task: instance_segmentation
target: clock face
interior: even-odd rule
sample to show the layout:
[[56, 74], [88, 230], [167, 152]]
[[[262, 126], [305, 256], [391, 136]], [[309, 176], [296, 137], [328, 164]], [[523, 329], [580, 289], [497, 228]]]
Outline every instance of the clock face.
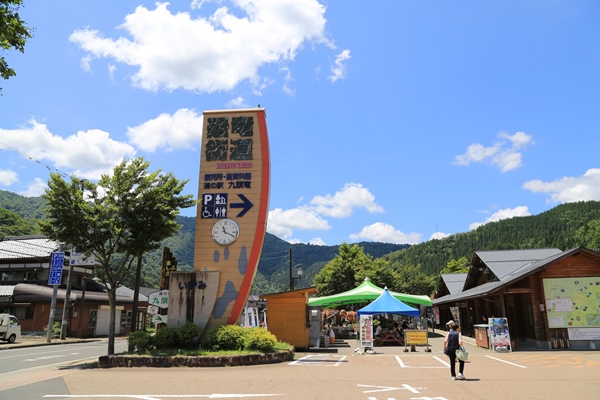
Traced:
[[212, 229], [212, 237], [214, 241], [220, 245], [225, 246], [232, 244], [239, 236], [239, 228], [237, 224], [232, 220], [228, 219], [221, 219], [215, 223]]

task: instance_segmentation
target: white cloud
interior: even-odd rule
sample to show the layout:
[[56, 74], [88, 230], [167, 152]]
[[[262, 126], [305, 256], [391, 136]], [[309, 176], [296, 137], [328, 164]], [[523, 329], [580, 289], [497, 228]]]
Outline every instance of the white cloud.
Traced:
[[324, 242], [322, 238], [318, 237], [312, 239], [307, 243], [314, 245], [326, 246], [327, 244]]
[[530, 216], [531, 214], [529, 211], [527, 206], [516, 206], [518, 207], [503, 209], [499, 210], [486, 219], [484, 222], [476, 222], [469, 225], [469, 230], [474, 230], [480, 226], [490, 222], [494, 222], [515, 217]]
[[369, 213], [383, 212], [383, 208], [374, 202], [375, 199], [368, 189], [359, 184], [349, 183], [333, 195], [320, 196], [316, 196], [310, 201], [308, 205], [299, 205], [297, 208], [285, 210], [278, 208], [269, 212], [267, 231], [277, 236], [287, 240], [292, 236], [294, 230], [327, 230], [331, 228], [329, 223], [324, 217], [341, 218], [346, 218], [351, 216], [355, 208], [365, 208]]
[[46, 182], [39, 178], [35, 178], [33, 182], [29, 185], [26, 191], [18, 193], [21, 195], [27, 197], [40, 197], [45, 191], [47, 187], [47, 186]]
[[148, 152], [153, 152], [158, 148], [166, 148], [166, 151], [172, 151], [178, 149], [188, 149], [193, 148], [200, 144], [202, 132], [203, 117], [193, 110], [184, 108], [178, 110], [172, 115], [165, 113], [161, 114], [156, 118], [145, 122], [135, 127], [128, 127], [127, 135], [131, 143]]
[[[220, 7], [209, 17], [194, 17], [188, 12], [171, 13], [168, 8], [169, 3], [157, 3], [154, 11], [139, 5], [134, 12], [126, 16], [124, 23], [119, 27], [127, 34], [116, 39], [105, 38], [101, 32], [87, 28], [73, 32], [69, 40], [80, 46], [86, 53], [82, 60], [83, 69], [89, 67], [91, 58], [105, 57], [116, 62], [138, 67], [132, 79], [134, 85], [149, 91], [183, 89], [188, 91], [208, 93], [232, 89], [242, 81], [248, 81], [260, 85], [259, 68], [269, 64], [293, 59], [306, 42], [322, 43], [328, 46], [333, 46], [325, 36], [325, 7], [316, 0], [235, 0], [231, 2], [236, 9], [231, 11], [225, 6]], [[190, 9], [199, 9], [204, 1], [193, 0]]]
[[332, 195], [328, 194], [324, 196], [315, 196], [310, 202], [310, 207], [315, 210], [318, 214], [336, 218], [345, 218], [351, 216], [355, 208], [364, 208], [371, 213], [379, 213], [383, 212], [383, 208], [379, 205], [375, 203], [375, 196], [367, 189], [360, 184], [348, 183], [339, 191]]
[[364, 227], [360, 233], [350, 235], [350, 239], [355, 240], [366, 240], [380, 242], [402, 244], [418, 244], [421, 240], [421, 234], [413, 233], [406, 234], [400, 231], [395, 229], [392, 225], [380, 222], [378, 222], [371, 225]]
[[551, 182], [543, 182], [540, 180], [532, 180], [524, 183], [523, 188], [536, 193], [544, 193], [551, 194], [547, 202], [554, 203], [565, 203], [592, 200], [600, 200], [600, 169], [594, 168], [586, 171], [583, 176], [577, 177], [564, 177]]
[[111, 80], [114, 80], [114, 75], [117, 68], [115, 65], [111, 64], [109, 64], [108, 69], [109, 75]]
[[519, 150], [524, 148], [528, 145], [533, 143], [532, 136], [522, 132], [518, 132], [513, 135], [510, 135], [504, 132], [500, 132], [497, 136], [501, 139], [488, 148], [478, 143], [473, 144], [468, 146], [467, 150], [464, 154], [456, 156], [454, 163], [462, 166], [466, 166], [476, 162], [487, 163], [496, 166], [503, 173], [518, 168], [522, 166], [522, 154]]
[[33, 160], [41, 162], [45, 160], [54, 165], [57, 171], [72, 173], [82, 178], [91, 179], [99, 179], [102, 173], [110, 173], [117, 164], [121, 162], [123, 158], [130, 158], [135, 156], [135, 149], [128, 144], [110, 139], [108, 133], [97, 129], [86, 131], [80, 131], [73, 135], [65, 137], [54, 135], [48, 130], [47, 126], [32, 119], [27, 126], [12, 130], [0, 129], [0, 140], [8, 142], [17, 149], [26, 149], [26, 156]]
[[295, 94], [295, 90], [291, 88], [290, 88], [289, 84], [294, 80], [292, 77], [291, 70], [287, 67], [286, 66], [282, 66], [279, 71], [285, 74], [284, 80], [284, 84], [282, 88], [284, 93], [290, 96], [294, 96]]
[[19, 181], [17, 173], [11, 170], [0, 169], [0, 185], [8, 187], [15, 183]]
[[430, 236], [429, 240], [435, 240], [433, 239], [439, 240], [451, 236], [451, 234], [444, 233], [440, 232], [435, 232]]
[[331, 228], [328, 222], [312, 210], [306, 207], [300, 207], [295, 209], [285, 210], [277, 208], [269, 212], [267, 231], [275, 235], [284, 239], [290, 238], [294, 229], [301, 230], [327, 230]]
[[346, 66], [344, 62], [351, 58], [350, 54], [350, 50], [346, 49], [336, 56], [335, 62], [335, 66], [331, 66], [331, 75], [327, 78], [333, 83], [340, 79], [345, 79], [346, 75]]
[[226, 103], [226, 108], [250, 108], [250, 106], [244, 98], [239, 96], [231, 100]]

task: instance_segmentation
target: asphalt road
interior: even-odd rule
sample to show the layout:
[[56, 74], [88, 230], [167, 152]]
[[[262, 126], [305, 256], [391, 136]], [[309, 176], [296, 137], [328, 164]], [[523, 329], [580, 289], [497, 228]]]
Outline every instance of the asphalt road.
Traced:
[[402, 347], [376, 347], [377, 354], [358, 355], [352, 347], [339, 349], [339, 353], [297, 353], [295, 361], [278, 364], [240, 367], [196, 368], [133, 368], [87, 369], [52, 367], [43, 369], [23, 383], [10, 382], [11, 388], [2, 391], [3, 378], [0, 374], [0, 400], [71, 399], [143, 399], [147, 400], [240, 398], [296, 400], [302, 399], [319, 400], [353, 399], [364, 400], [418, 400], [496, 399], [594, 399], [600, 392], [600, 351], [528, 351], [509, 353], [494, 353], [469, 344], [470, 360], [465, 369], [466, 381], [451, 381], [447, 357], [442, 354], [442, 337], [430, 340], [431, 353], [419, 347], [416, 352], [404, 352]]

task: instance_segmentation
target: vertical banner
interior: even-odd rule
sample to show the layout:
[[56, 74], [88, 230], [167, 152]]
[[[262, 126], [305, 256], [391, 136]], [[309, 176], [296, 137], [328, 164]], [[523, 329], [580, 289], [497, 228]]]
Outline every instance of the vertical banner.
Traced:
[[459, 307], [451, 306], [453, 307], [449, 307], [452, 315], [453, 321], [459, 325], [460, 327], [460, 316]]
[[199, 202], [197, 208], [194, 260], [194, 271], [220, 271], [215, 303], [205, 332], [221, 325], [237, 323], [244, 309], [256, 272], [266, 232], [270, 179], [270, 164], [265, 109], [239, 109], [204, 112], [199, 181]]
[[439, 306], [434, 306], [433, 308], [434, 320], [436, 325], [438, 325], [441, 323], [440, 320]]
[[359, 333], [360, 347], [365, 348], [373, 348], [373, 330], [372, 315], [361, 315], [359, 321]]

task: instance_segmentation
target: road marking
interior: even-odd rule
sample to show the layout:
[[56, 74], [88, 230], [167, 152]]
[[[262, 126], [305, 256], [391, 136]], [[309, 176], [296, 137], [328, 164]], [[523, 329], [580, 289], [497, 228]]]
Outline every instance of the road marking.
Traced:
[[[396, 359], [401, 367], [403, 368], [430, 369], [444, 368], [446, 367], [432, 366], [408, 366], [401, 360], [400, 356], [395, 356]], [[434, 358], [436, 358], [435, 355]]]
[[506, 361], [501, 359], [486, 355], [486, 357], [502, 362], [515, 366], [521, 368], [528, 368], [526, 367], [521, 365]]
[[311, 355], [306, 356], [299, 359], [289, 363], [288, 365], [295, 365], [318, 366], [323, 366], [336, 367], [340, 365], [348, 356], [344, 356], [336, 360], [326, 360], [318, 358], [314, 360], [309, 359], [312, 357], [321, 357], [323, 356]]
[[196, 394], [192, 395], [127, 395], [108, 394], [106, 395], [44, 395], [43, 398], [127, 398], [145, 400], [160, 400], [166, 398], [202, 398], [217, 399], [238, 398], [261, 397], [281, 396], [284, 394], [220, 394], [200, 395]]
[[416, 389], [418, 389], [422, 390], [427, 388], [420, 388], [422, 387], [414, 388], [409, 385], [405, 384], [400, 385], [403, 387], [392, 387], [380, 386], [368, 385], [358, 384], [356, 385], [360, 387], [371, 388], [375, 388], [377, 389], [363, 391], [363, 393], [369, 393], [389, 391], [398, 390], [408, 390], [413, 393], [417, 393], [415, 394], [421, 393]]
[[450, 364], [444, 360], [443, 360], [436, 356], [433, 356], [433, 358], [435, 358], [437, 360], [441, 363], [445, 365], [445, 367], [450, 367]]

